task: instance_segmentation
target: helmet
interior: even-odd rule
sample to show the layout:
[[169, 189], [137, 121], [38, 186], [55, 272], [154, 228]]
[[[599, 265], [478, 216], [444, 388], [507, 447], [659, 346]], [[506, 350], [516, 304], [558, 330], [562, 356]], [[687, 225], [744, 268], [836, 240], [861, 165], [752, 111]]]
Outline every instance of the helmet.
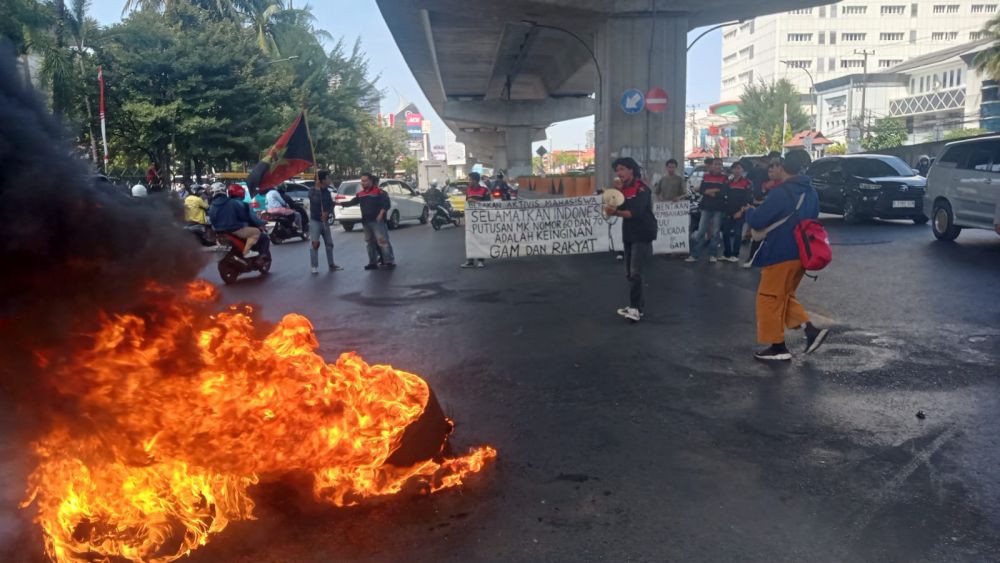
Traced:
[[147, 188], [141, 184], [135, 184], [131, 189], [131, 193], [133, 197], [146, 197], [148, 194]]
[[226, 195], [227, 192], [226, 187], [223, 183], [219, 182], [214, 182], [210, 187], [210, 193], [212, 197], [222, 195]]
[[241, 199], [245, 197], [245, 189], [241, 185], [237, 184], [230, 184], [227, 189], [229, 197]]

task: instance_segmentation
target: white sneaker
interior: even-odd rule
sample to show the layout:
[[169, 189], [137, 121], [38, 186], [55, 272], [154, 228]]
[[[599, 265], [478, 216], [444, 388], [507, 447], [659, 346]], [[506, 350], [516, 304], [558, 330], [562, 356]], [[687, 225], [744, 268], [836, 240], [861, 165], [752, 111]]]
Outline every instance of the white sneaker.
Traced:
[[311, 267], [311, 274], [319, 274], [318, 267]]
[[476, 265], [477, 268], [483, 268], [485, 267], [485, 263], [483, 261], [479, 261]]
[[752, 267], [752, 262], [748, 260], [741, 265], [742, 268], [748, 269]]
[[243, 256], [246, 259], [251, 259], [259, 256], [259, 252], [252, 250], [248, 250], [250, 251], [245, 252]]
[[718, 262], [718, 258], [714, 256], [713, 256], [709, 258], [709, 262], [712, 263], [716, 263]]
[[734, 256], [732, 256], [728, 258], [729, 261], [733, 263], [737, 263], [740, 261], [738, 257]]
[[688, 256], [684, 261], [685, 262], [691, 263], [692, 262], [698, 262], [698, 259], [692, 256]]
[[470, 262], [464, 262], [461, 264], [461, 268], [471, 268], [475, 267], [475, 264]]
[[621, 316], [623, 316], [630, 321], [634, 323], [639, 321], [643, 315], [635, 308], [630, 307], [626, 309], [625, 314]]
[[[629, 314], [630, 307], [618, 308], [616, 313], [623, 317], [628, 318]], [[644, 313], [640, 311], [638, 314], [640, 318], [644, 317]], [[637, 310], [638, 309], [632, 309]]]

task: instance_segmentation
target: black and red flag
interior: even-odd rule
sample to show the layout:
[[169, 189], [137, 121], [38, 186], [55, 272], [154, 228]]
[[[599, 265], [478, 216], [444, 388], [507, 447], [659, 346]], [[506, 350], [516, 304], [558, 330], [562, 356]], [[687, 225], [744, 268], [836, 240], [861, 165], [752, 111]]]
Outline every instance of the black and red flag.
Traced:
[[263, 158], [252, 170], [247, 180], [248, 186], [254, 191], [273, 187], [307, 169], [314, 164], [315, 160], [305, 112], [301, 112], [292, 124], [279, 138]]

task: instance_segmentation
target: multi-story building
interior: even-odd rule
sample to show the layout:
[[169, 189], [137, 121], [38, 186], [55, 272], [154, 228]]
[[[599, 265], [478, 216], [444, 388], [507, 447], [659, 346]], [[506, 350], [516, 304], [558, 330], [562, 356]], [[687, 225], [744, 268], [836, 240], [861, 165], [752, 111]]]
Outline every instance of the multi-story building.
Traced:
[[1000, 13], [1000, 0], [845, 0], [839, 3], [759, 17], [723, 29], [721, 100], [737, 100], [748, 83], [786, 78], [794, 83], [803, 94], [809, 93], [812, 84], [865, 71], [866, 52], [869, 74], [894, 67], [912, 58], [983, 38], [982, 29], [986, 21]]
[[910, 143], [940, 140], [949, 130], [982, 128], [991, 131], [1000, 130], [1000, 125], [995, 118], [996, 83], [976, 69], [975, 56], [993, 45], [989, 39], [965, 43], [913, 58], [899, 65], [868, 75], [855, 73], [816, 83], [817, 124], [829, 139], [855, 146], [865, 127], [871, 127], [879, 118], [892, 117], [905, 123]]

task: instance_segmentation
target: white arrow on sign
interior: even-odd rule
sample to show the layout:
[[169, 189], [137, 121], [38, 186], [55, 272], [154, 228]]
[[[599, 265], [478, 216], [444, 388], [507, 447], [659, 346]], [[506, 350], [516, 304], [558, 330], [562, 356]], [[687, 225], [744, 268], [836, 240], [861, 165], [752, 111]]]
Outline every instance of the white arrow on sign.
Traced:
[[637, 109], [642, 100], [642, 96], [640, 93], [636, 93], [626, 99], [626, 106], [625, 104], [626, 109]]

